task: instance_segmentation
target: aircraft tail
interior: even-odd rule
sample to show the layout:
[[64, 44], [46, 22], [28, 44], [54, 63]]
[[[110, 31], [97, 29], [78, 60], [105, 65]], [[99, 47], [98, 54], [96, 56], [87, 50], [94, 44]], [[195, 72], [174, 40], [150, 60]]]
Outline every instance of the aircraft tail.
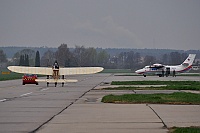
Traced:
[[189, 55], [186, 60], [181, 64], [184, 66], [191, 66], [195, 58], [196, 54], [189, 54]]

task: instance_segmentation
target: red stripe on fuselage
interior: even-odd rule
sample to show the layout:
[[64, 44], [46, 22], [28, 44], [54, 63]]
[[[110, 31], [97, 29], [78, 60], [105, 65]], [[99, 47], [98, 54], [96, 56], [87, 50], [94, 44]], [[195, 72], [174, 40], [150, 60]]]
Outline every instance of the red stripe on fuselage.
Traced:
[[183, 72], [187, 71], [192, 68], [192, 66], [188, 66], [188, 67], [182, 70], [178, 71], [179, 72]]

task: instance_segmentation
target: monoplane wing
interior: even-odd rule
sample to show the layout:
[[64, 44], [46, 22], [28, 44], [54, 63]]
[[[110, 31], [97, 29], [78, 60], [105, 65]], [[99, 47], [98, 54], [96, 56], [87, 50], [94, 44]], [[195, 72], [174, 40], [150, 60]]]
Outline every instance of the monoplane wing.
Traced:
[[69, 68], [60, 68], [59, 70], [59, 74], [62, 75], [72, 75], [87, 74], [92, 74], [97, 73], [102, 71], [104, 69], [101, 67], [73, 67]]
[[[36, 74], [45, 75], [52, 75], [53, 73], [53, 72], [52, 68], [44, 67], [33, 67], [17, 66], [10, 66], [7, 68], [11, 71], [18, 73]], [[72, 67], [70, 68], [60, 68], [59, 71], [59, 75], [70, 75], [87, 74], [92, 74], [97, 73], [103, 70], [103, 68], [101, 67]]]
[[10, 66], [7, 68], [11, 71], [18, 73], [34, 74], [45, 75], [52, 75], [53, 71], [52, 72], [52, 68], [44, 67], [32, 67], [18, 66]]

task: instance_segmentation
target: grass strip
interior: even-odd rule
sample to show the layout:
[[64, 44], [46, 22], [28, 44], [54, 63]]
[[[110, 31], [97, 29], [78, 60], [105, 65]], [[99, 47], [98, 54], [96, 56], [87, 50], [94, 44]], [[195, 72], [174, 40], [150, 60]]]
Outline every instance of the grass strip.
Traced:
[[113, 85], [166, 85], [168, 86], [156, 87], [125, 87], [109, 88], [104, 88], [110, 90], [115, 90], [113, 89], [118, 90], [200, 90], [200, 82], [198, 81], [114, 81], [110, 84]]
[[[12, 80], [17, 79], [22, 79], [22, 76], [25, 74], [16, 73], [12, 72], [9, 74], [0, 74], [0, 81]], [[39, 77], [44, 77], [44, 75], [36, 75]]]
[[200, 85], [167, 85], [169, 86], [159, 87], [165, 90], [200, 90]]
[[189, 85], [191, 86], [187, 85], [183, 86], [185, 85], [167, 85], [169, 86], [155, 87], [151, 86], [153, 87], [122, 87], [124, 86], [120, 87], [115, 87], [113, 88], [114, 87], [103, 88], [103, 90], [200, 90], [200, 85]]
[[170, 129], [169, 133], [200, 133], [200, 127], [174, 127]]
[[23, 75], [24, 74], [15, 73], [12, 73], [8, 74], [4, 74], [6, 75], [0, 74], [0, 81], [11, 80], [17, 79], [21, 79]]
[[198, 81], [112, 81], [111, 85], [200, 85], [200, 82]]
[[200, 103], [200, 94], [187, 93], [183, 92], [174, 92], [176, 93], [168, 94], [133, 94], [115, 95], [109, 95], [105, 96], [102, 98], [102, 102], [107, 103], [112, 103], [129, 104], [140, 104], [144, 103], [155, 104], [190, 104], [199, 105]]
[[[142, 75], [137, 74], [133, 73], [131, 74], [116, 74], [113, 76], [144, 76]], [[199, 73], [196, 73], [192, 74], [178, 74], [175, 76], [200, 76], [200, 74]], [[148, 75], [151, 76], [158, 76], [156, 75]], [[171, 76], [172, 76], [172, 75], [171, 74]]]

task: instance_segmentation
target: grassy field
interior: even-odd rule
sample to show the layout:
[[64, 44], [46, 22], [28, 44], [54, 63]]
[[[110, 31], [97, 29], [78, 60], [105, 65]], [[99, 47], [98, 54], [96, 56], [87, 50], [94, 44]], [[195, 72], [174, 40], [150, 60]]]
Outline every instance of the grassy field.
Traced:
[[165, 85], [167, 86], [155, 87], [124, 87], [108, 88], [103, 88], [106, 90], [200, 90], [200, 82], [198, 81], [114, 81], [110, 84], [113, 85]]
[[140, 104], [144, 103], [155, 104], [190, 104], [199, 105], [200, 103], [200, 94], [187, 93], [181, 92], [174, 92], [176, 93], [168, 94], [133, 94], [115, 95], [109, 95], [105, 96], [102, 98], [102, 102], [107, 103], [112, 103], [129, 104]]
[[0, 81], [11, 80], [17, 79], [21, 79], [23, 75], [24, 74], [12, 73], [12, 72], [9, 74], [4, 74], [0, 73]]
[[185, 85], [187, 86], [181, 85], [167, 85], [169, 86], [155, 87], [122, 87], [124, 86], [120, 87], [116, 87], [112, 88], [114, 87], [103, 88], [103, 90], [200, 90], [200, 85], [195, 85], [189, 86]]
[[[18, 79], [22, 79], [22, 76], [25, 74], [22, 74], [11, 72], [7, 69], [4, 69], [0, 71], [0, 81], [11, 80]], [[43, 77], [45, 75], [36, 75], [39, 77]]]
[[[142, 76], [142, 77], [144, 76], [140, 74], [140, 75], [133, 72], [128, 73], [127, 74], [125, 73], [119, 74], [115, 74], [115, 76]], [[175, 76], [200, 76], [200, 73], [187, 73], [189, 74], [185, 73], [181, 73], [183, 74], [178, 74]], [[157, 76], [158, 78], [158, 75], [152, 75], [154, 74], [150, 75], [147, 76]], [[171, 74], [170, 76], [172, 76]]]
[[198, 81], [114, 81], [110, 84], [113, 85], [200, 85], [200, 82]]
[[176, 128], [171, 128], [169, 132], [170, 133], [200, 133], [200, 127], [179, 127], [181, 128], [174, 127]]

